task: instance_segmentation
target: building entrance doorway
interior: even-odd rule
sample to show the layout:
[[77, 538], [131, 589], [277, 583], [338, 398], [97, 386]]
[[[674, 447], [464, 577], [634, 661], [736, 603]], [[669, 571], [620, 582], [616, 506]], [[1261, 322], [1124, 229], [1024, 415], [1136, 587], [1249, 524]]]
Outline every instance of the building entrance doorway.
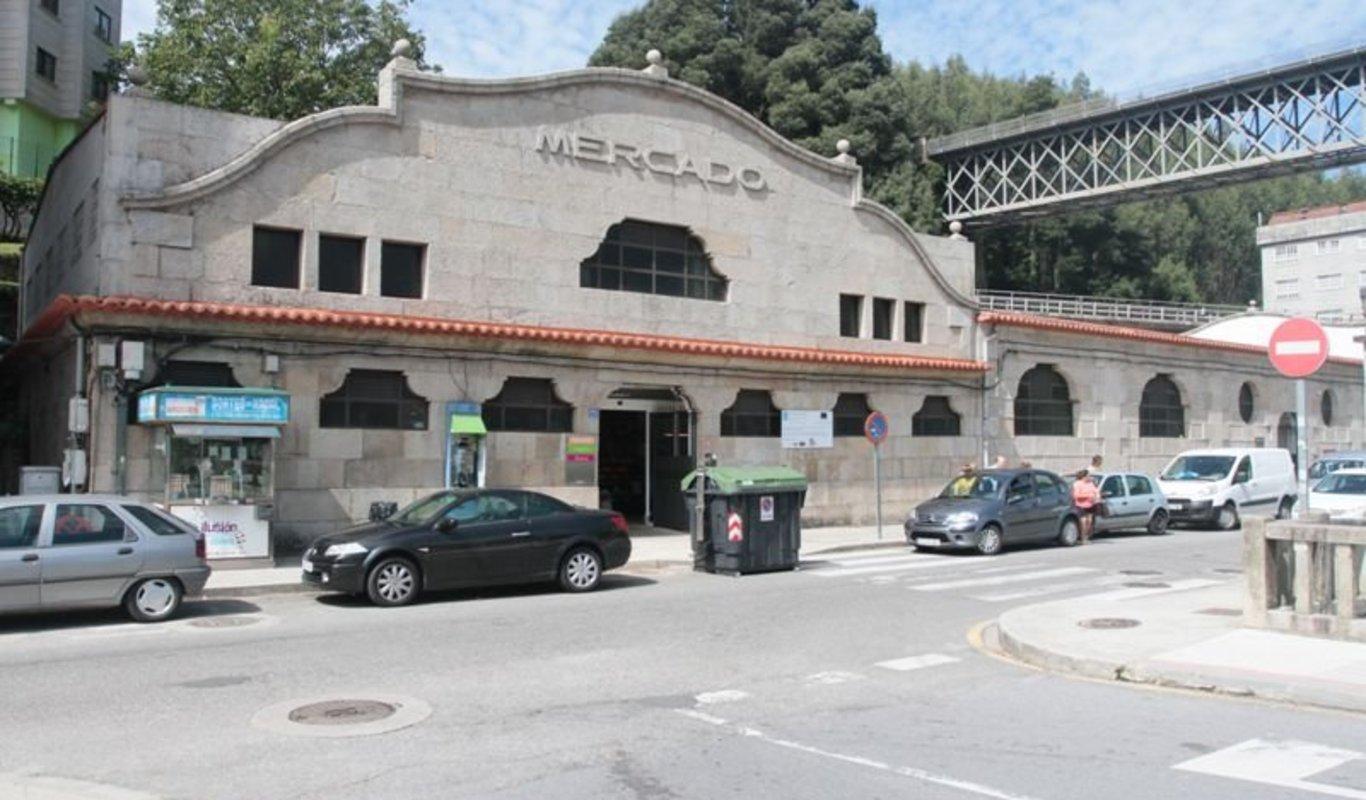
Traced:
[[599, 415], [599, 490], [604, 503], [634, 521], [677, 530], [688, 530], [688, 505], [679, 487], [682, 479], [694, 466], [691, 415], [686, 402], [674, 389], [666, 387], [625, 387], [612, 392]]

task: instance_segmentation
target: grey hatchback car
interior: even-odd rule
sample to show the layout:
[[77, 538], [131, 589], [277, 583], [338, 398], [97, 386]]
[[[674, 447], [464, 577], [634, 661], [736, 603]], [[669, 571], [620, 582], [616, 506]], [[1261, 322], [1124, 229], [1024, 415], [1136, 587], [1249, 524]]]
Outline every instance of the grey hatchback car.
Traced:
[[1058, 475], [1047, 471], [1026, 469], [983, 470], [956, 478], [935, 498], [917, 506], [904, 525], [907, 543], [918, 549], [974, 549], [985, 555], [995, 555], [1007, 544], [1053, 541], [1063, 546], [1075, 546], [1079, 537], [1079, 523], [1073, 508], [1069, 487]]
[[123, 606], [133, 619], [145, 622], [165, 621], [176, 613], [184, 596], [201, 594], [209, 575], [202, 537], [190, 524], [148, 504], [118, 495], [64, 495], [0, 497], [0, 611], [28, 610], [76, 606]]
[[1170, 520], [1166, 499], [1156, 481], [1144, 475], [1135, 473], [1106, 473], [1094, 475], [1091, 479], [1097, 483], [1107, 511], [1106, 516], [1097, 516], [1095, 520], [1095, 533], [1129, 530], [1144, 530], [1155, 535], [1167, 534]]

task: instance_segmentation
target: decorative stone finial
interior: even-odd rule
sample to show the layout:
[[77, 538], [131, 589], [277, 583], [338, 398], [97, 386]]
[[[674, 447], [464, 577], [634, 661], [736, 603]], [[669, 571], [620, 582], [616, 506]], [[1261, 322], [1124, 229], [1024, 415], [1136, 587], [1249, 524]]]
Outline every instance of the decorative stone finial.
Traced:
[[836, 143], [837, 155], [832, 159], [838, 163], [850, 166], [855, 166], [857, 162], [854, 156], [849, 153], [851, 146], [849, 140], [841, 138]]
[[131, 64], [126, 71], [126, 76], [129, 83], [137, 87], [144, 86], [148, 81], [148, 76], [145, 70], [137, 64]]
[[963, 225], [961, 221], [955, 220], [949, 223], [950, 239], [962, 240], [966, 238], [962, 235]]
[[394, 42], [391, 51], [391, 58], [409, 58], [413, 48], [411, 41], [406, 38], [400, 38]]
[[648, 65], [643, 71], [647, 74], [657, 77], [668, 77], [668, 68], [663, 65], [663, 57], [661, 52], [657, 49], [651, 49], [646, 53], [646, 58]]

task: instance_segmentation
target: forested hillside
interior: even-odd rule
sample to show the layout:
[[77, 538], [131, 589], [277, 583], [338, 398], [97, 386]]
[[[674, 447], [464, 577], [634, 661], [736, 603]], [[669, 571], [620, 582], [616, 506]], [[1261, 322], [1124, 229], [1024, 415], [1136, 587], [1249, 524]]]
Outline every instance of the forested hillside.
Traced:
[[[647, 49], [660, 48], [672, 76], [709, 89], [740, 105], [784, 135], [817, 152], [833, 154], [836, 140], [847, 137], [865, 172], [866, 194], [894, 209], [919, 230], [941, 232], [938, 168], [915, 163], [914, 141], [1039, 111], [1098, 94], [1083, 74], [1062, 83], [1050, 75], [1002, 77], [972, 71], [970, 52], [938, 66], [896, 62], [882, 50], [875, 13], [853, 0], [649, 0], [642, 6], [617, 18], [589, 62], [593, 65], [643, 68]], [[1366, 177], [1351, 172], [1331, 179], [1318, 175], [1296, 176], [978, 232], [968, 231], [980, 249], [980, 284], [992, 288], [1235, 303], [1259, 298], [1259, 262], [1253, 238], [1258, 216], [1283, 209], [1366, 198]]]

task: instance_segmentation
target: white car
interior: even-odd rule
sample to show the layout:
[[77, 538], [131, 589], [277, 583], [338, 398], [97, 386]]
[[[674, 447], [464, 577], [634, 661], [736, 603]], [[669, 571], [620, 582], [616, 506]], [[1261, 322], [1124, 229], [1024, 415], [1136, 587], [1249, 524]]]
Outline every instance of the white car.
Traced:
[[1290, 515], [1298, 491], [1289, 451], [1280, 448], [1223, 448], [1186, 451], [1171, 461], [1158, 478], [1159, 487], [1166, 498], [1171, 522], [1212, 523], [1221, 530], [1230, 530], [1239, 527], [1241, 515], [1249, 513], [1285, 518]]
[[1353, 520], [1366, 518], [1366, 468], [1346, 468], [1328, 474], [1312, 486], [1310, 495], [1309, 506], [1311, 511], [1328, 513], [1331, 518]]

